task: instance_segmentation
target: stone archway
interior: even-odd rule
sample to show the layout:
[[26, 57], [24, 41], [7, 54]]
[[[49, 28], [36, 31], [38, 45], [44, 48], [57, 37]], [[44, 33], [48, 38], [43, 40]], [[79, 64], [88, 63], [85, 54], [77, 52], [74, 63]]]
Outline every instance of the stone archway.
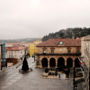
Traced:
[[50, 61], [50, 67], [55, 67], [56, 65], [55, 59], [53, 58], [51, 58]]
[[43, 58], [42, 61], [42, 67], [48, 67], [48, 62], [47, 58]]
[[80, 63], [78, 58], [76, 58], [75, 61], [75, 67], [80, 67]]
[[67, 61], [67, 67], [69, 68], [73, 67], [73, 62], [72, 58], [68, 58]]
[[65, 67], [65, 61], [63, 57], [60, 57], [58, 60], [58, 65], [57, 63], [58, 68]]

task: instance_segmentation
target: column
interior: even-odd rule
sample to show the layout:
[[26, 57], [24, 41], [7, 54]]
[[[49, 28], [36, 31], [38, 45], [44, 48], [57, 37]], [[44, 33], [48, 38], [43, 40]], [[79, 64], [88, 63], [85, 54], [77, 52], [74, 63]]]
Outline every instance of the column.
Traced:
[[65, 66], [67, 66], [67, 58], [65, 56], [64, 60], [65, 62]]
[[58, 60], [56, 58], [56, 68], [58, 68]]
[[73, 67], [75, 67], [75, 61], [73, 59]]
[[67, 60], [65, 60], [65, 66], [67, 66]]
[[41, 68], [42, 68], [42, 64], [41, 61], [43, 60], [39, 60], [40, 65], [38, 66]]
[[50, 60], [48, 58], [48, 68], [50, 68]]

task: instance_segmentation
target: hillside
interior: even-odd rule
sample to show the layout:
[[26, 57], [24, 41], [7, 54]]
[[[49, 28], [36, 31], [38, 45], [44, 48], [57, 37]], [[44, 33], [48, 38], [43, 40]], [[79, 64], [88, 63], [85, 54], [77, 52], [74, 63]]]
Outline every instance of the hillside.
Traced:
[[0, 44], [2, 42], [10, 43], [23, 42], [32, 42], [39, 39], [40, 38], [25, 38], [23, 39], [10, 39], [4, 40], [0, 40]]
[[45, 41], [51, 38], [75, 38], [82, 37], [88, 35], [90, 35], [90, 28], [66, 28], [68, 29], [63, 29], [58, 31], [58, 32], [53, 33], [49, 33], [49, 35], [44, 36], [42, 39], [42, 41]]

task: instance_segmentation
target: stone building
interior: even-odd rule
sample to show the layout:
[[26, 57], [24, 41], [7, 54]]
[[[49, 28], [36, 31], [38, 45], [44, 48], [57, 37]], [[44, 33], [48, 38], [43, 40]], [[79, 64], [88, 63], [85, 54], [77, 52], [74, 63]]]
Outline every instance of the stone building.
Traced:
[[81, 55], [81, 40], [79, 39], [63, 39], [57, 38], [59, 39], [50, 39], [37, 45], [36, 53], [37, 57], [37, 67], [39, 68], [48, 67], [46, 68], [54, 67], [52, 68], [67, 67], [73, 67], [75, 65], [76, 67], [80, 67], [78, 56], [79, 58]]
[[82, 53], [83, 60], [88, 69], [90, 69], [90, 35], [83, 37], [82, 40], [81, 44], [82, 48], [81, 47]]
[[90, 87], [89, 83], [90, 83], [89, 77], [90, 79], [90, 35], [83, 37], [81, 41], [81, 48], [82, 54], [83, 66], [82, 67], [84, 71], [85, 85], [85, 90], [89, 90], [89, 85]]

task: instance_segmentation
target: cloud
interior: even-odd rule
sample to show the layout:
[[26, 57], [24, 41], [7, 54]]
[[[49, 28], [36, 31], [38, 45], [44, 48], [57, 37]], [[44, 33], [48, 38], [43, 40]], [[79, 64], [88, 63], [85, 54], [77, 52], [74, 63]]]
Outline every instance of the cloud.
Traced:
[[41, 37], [51, 32], [55, 32], [61, 29], [61, 28], [76, 27], [89, 27], [90, 25], [90, 0], [25, 0], [0, 0], [0, 38], [15, 38], [32, 37]]

